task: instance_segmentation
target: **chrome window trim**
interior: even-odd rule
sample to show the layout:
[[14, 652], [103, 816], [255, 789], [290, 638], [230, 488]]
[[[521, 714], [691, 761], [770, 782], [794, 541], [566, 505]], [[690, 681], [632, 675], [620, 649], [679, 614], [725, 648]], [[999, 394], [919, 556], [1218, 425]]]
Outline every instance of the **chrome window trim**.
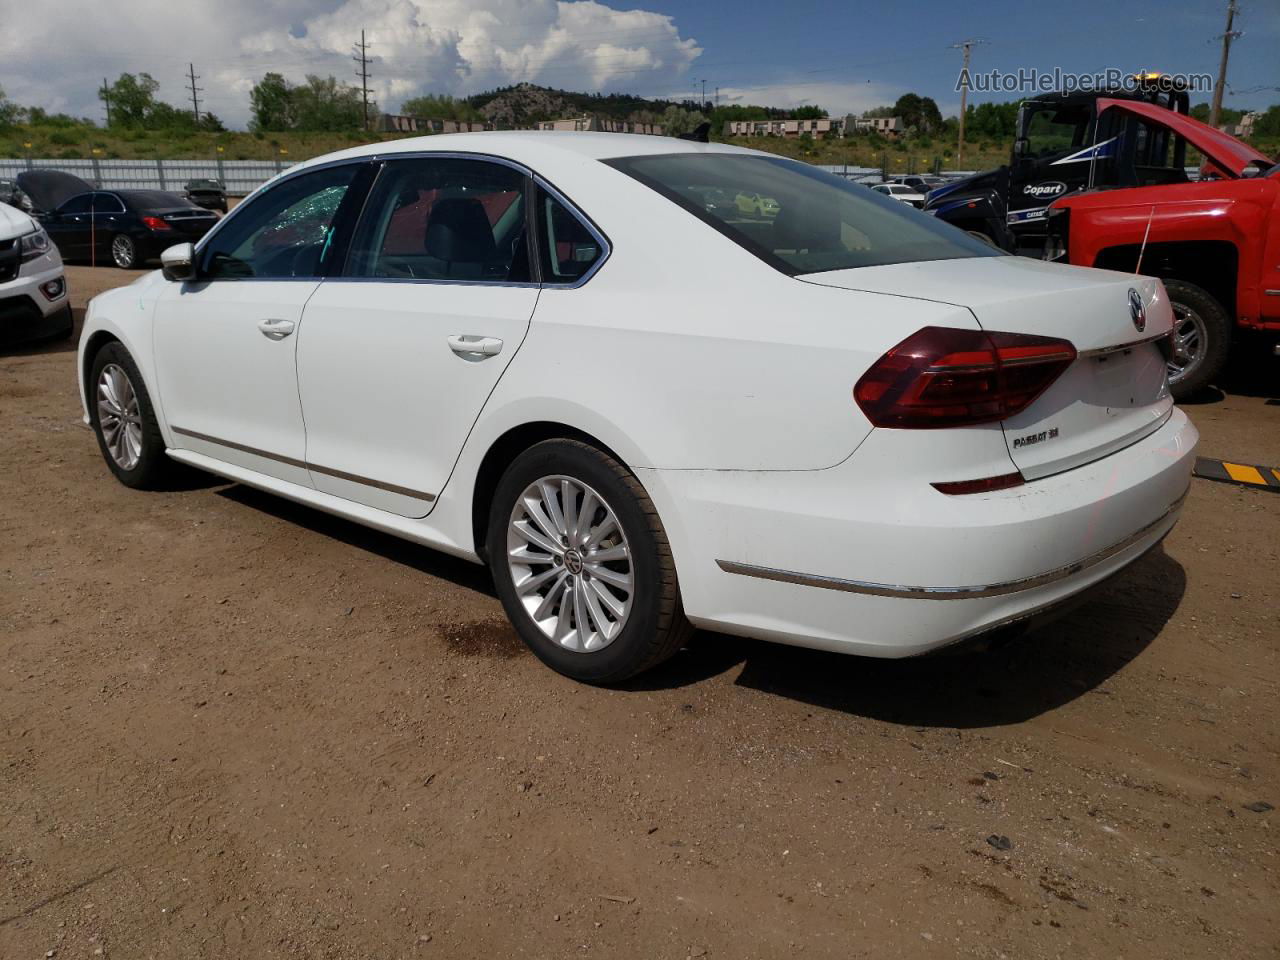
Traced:
[[430, 502], [437, 498], [433, 494], [379, 481], [374, 479], [319, 465], [311, 462], [289, 457], [247, 445], [201, 433], [177, 426], [171, 424], [170, 428], [175, 434], [200, 441], [217, 445], [291, 466], [343, 480], [375, 488], [413, 499]]
[[1156, 519], [1120, 541], [1077, 561], [1044, 573], [1021, 579], [985, 585], [934, 587], [897, 585], [846, 579], [804, 573], [717, 559], [718, 568], [727, 573], [792, 584], [874, 596], [907, 599], [940, 600], [972, 599], [1002, 596], [1048, 585], [1079, 573], [1115, 556], [1132, 546], [1171, 517], [1183, 504], [1189, 492], [1190, 487]]
[[461, 159], [493, 162], [516, 170], [547, 191], [577, 219], [601, 246], [603, 253], [587, 272], [572, 284], [437, 279], [433, 278], [315, 277], [213, 279], [195, 282], [289, 282], [294, 281], [317, 282], [382, 282], [538, 288], [549, 290], [574, 290], [580, 288], [600, 270], [613, 253], [613, 247], [607, 237], [583, 211], [552, 184], [531, 168], [515, 160], [488, 153], [460, 151], [405, 151], [344, 158], [285, 171], [265, 182], [247, 196], [195, 244], [193, 261], [199, 258], [205, 245], [237, 214], [262, 193], [289, 180], [312, 172], [340, 166], [382, 163], [404, 159]]

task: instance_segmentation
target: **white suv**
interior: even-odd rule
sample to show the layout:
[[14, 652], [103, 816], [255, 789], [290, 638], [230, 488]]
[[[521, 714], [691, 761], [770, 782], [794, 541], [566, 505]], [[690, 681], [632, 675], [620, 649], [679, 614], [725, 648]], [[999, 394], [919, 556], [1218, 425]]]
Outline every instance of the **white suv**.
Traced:
[[61, 256], [44, 230], [32, 217], [14, 207], [0, 202], [0, 343], [6, 344], [55, 337], [71, 337], [74, 327]]

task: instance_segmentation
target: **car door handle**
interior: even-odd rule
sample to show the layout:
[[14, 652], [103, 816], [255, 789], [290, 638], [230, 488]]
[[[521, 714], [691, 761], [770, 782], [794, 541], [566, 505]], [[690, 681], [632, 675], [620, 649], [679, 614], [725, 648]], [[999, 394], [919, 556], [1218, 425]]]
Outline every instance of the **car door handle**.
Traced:
[[452, 335], [447, 338], [448, 345], [454, 353], [467, 359], [488, 357], [499, 354], [503, 346], [503, 340], [492, 337], [468, 335]]
[[287, 337], [295, 331], [295, 321], [277, 318], [261, 320], [258, 324], [258, 328], [266, 338], [278, 341]]

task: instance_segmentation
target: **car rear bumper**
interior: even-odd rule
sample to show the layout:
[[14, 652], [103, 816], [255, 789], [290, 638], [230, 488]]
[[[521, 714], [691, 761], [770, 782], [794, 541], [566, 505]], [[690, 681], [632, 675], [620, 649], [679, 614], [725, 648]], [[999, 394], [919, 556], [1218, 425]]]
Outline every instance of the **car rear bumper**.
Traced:
[[1051, 609], [1124, 568], [1160, 542], [1178, 520], [1190, 479], [1198, 434], [1184, 414], [1176, 409], [1159, 429], [1135, 444], [1089, 465], [993, 494], [950, 496], [872, 465], [890, 463], [864, 448], [843, 464], [828, 470], [784, 472], [637, 471], [656, 502], [671, 540], [687, 614], [700, 627], [805, 646], [884, 657], [921, 654]]

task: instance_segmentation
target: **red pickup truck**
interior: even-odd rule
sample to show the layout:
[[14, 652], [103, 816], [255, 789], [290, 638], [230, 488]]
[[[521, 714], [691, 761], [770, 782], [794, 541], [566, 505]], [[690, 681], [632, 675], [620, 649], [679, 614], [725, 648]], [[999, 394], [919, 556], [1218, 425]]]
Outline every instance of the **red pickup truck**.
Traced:
[[[1116, 147], [1104, 161], [1122, 168], [1100, 172], [1096, 182], [1120, 185], [1114, 188], [1087, 190], [1059, 198], [1049, 207], [1045, 259], [1161, 277], [1177, 316], [1169, 358], [1169, 383], [1175, 398], [1189, 397], [1214, 381], [1225, 366], [1236, 329], [1280, 333], [1280, 165], [1241, 141], [1185, 115], [1139, 100], [1099, 100], [1098, 111], [1121, 110], [1126, 122], [1121, 125]], [[1193, 182], [1170, 159], [1182, 155], [1188, 145], [1202, 155], [1201, 179]]]

